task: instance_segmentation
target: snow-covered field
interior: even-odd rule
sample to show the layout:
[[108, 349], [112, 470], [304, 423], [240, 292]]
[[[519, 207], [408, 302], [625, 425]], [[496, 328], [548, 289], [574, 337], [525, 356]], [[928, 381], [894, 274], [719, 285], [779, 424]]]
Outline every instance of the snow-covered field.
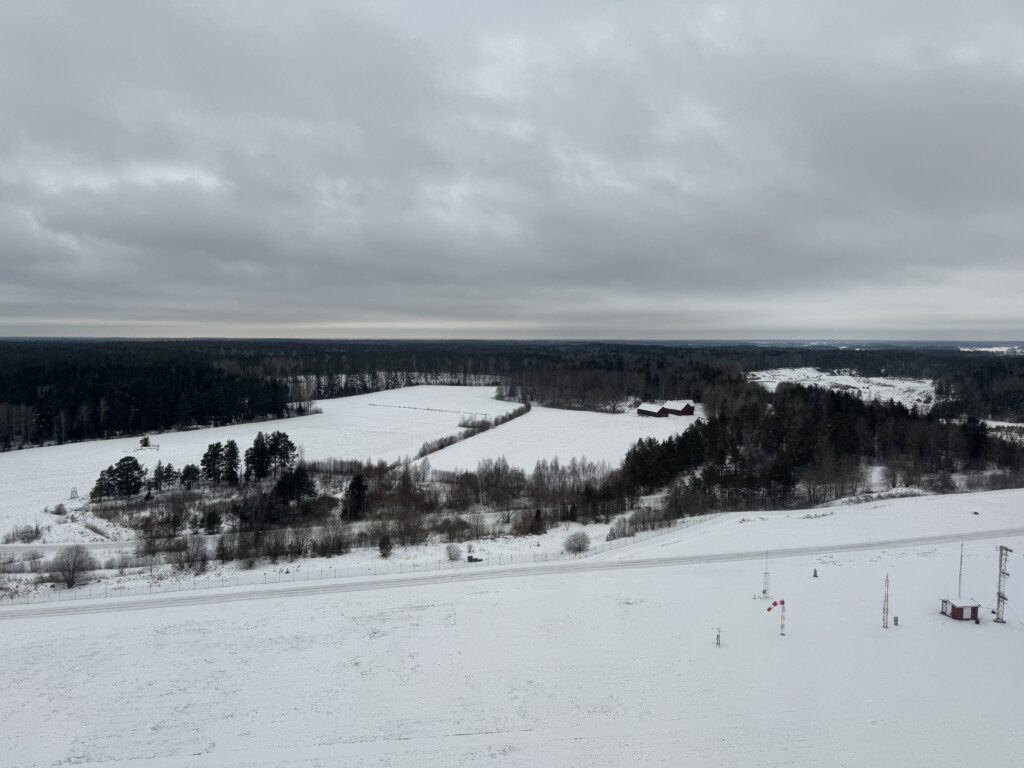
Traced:
[[[323, 413], [298, 418], [151, 436], [152, 449], [141, 449], [138, 438], [96, 441], [0, 453], [0, 534], [17, 525], [51, 526], [43, 541], [93, 540], [101, 538], [77, 526], [40, 512], [63, 502], [71, 512], [83, 503], [69, 499], [74, 487], [84, 501], [101, 470], [127, 455], [134, 455], [150, 470], [158, 461], [171, 462], [179, 469], [187, 463], [198, 463], [209, 443], [234, 439], [242, 450], [250, 445], [257, 432], [285, 431], [307, 459], [366, 459], [394, 461], [415, 456], [424, 442], [460, 433], [459, 422], [465, 418], [492, 418], [513, 411], [518, 404], [495, 400], [494, 387], [417, 386], [347, 398], [318, 401]], [[530, 471], [539, 459], [557, 458], [566, 463], [574, 457], [617, 465], [634, 442], [644, 436], [663, 438], [686, 430], [695, 417], [639, 418], [632, 411], [616, 415], [538, 408], [523, 416], [429, 456], [432, 467], [439, 469], [475, 469], [480, 459], [505, 456], [509, 463]]]
[[63, 502], [74, 508], [69, 498], [73, 487], [85, 500], [100, 471], [126, 455], [134, 455], [150, 470], [159, 461], [170, 462], [179, 468], [188, 463], [198, 463], [209, 443], [234, 439], [242, 450], [251, 445], [257, 432], [285, 431], [308, 459], [381, 459], [392, 461], [415, 455], [424, 442], [460, 432], [458, 422], [464, 418], [491, 418], [513, 411], [517, 404], [494, 400], [494, 387], [418, 386], [346, 398], [319, 401], [320, 414], [281, 420], [155, 435], [151, 436], [152, 449], [141, 449], [138, 438], [95, 441], [0, 453], [0, 532], [16, 524], [33, 524], [44, 507]]
[[624, 413], [612, 414], [563, 410], [534, 406], [530, 412], [498, 428], [487, 431], [429, 456], [430, 466], [436, 470], [475, 469], [480, 458], [504, 456], [510, 465], [531, 471], [539, 459], [551, 460], [557, 458], [564, 464], [575, 458], [585, 458], [592, 462], [617, 466], [631, 446], [641, 438], [652, 437], [662, 440], [685, 431], [700, 416], [672, 416], [665, 418], [641, 418], [631, 409]]
[[[729, 515], [628, 548], [573, 562], [322, 584], [319, 591], [196, 593], [168, 601], [93, 600], [71, 605], [0, 608], [0, 716], [4, 737], [3, 764], [27, 768], [75, 763], [162, 768], [185, 766], [591, 766], [943, 766], [1015, 763], [1023, 747], [1024, 620], [1015, 576], [1008, 583], [1007, 625], [992, 624], [999, 542], [1014, 547], [1010, 569], [1024, 550], [1024, 491], [881, 502], [828, 510], [823, 518], [794, 513]], [[980, 626], [940, 616], [939, 599], [956, 594], [961, 538], [965, 539], [963, 592], [985, 605]], [[802, 547], [813, 551], [768, 559], [773, 597], [786, 600], [786, 635], [781, 637], [779, 615], [759, 599], [767, 550]], [[885, 574], [890, 576], [889, 629], [881, 628]]]
[[869, 402], [876, 399], [883, 402], [893, 399], [909, 408], [916, 405], [921, 409], [929, 409], [934, 398], [934, 382], [930, 380], [901, 379], [882, 377], [866, 377], [843, 373], [836, 373], [810, 368], [781, 368], [748, 373], [748, 379], [757, 382], [772, 392], [781, 383], [786, 382], [850, 392]]

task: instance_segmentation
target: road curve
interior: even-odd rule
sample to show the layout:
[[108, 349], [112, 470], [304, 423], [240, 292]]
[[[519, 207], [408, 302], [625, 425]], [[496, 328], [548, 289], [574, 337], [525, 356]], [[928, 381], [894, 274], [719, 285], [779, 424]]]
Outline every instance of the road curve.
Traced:
[[796, 557], [841, 552], [870, 551], [1020, 536], [1024, 536], [1024, 527], [908, 538], [739, 552], [628, 560], [589, 561], [581, 560], [514, 566], [495, 566], [466, 570], [351, 580], [333, 580], [249, 588], [227, 588], [223, 591], [203, 591], [128, 598], [98, 598], [87, 601], [0, 607], [0, 620], [5, 620], [204, 605], [241, 601], [308, 596], [502, 579], [535, 577], [642, 568], [672, 567], [775, 558]]

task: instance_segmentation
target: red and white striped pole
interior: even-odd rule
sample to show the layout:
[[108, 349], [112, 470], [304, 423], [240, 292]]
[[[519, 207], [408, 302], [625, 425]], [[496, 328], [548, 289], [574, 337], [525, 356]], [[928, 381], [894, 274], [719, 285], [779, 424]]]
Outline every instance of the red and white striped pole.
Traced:
[[780, 608], [781, 620], [780, 631], [780, 635], [785, 636], [785, 601], [781, 599], [777, 601], [773, 601], [772, 605], [767, 608], [767, 612], [771, 612], [773, 608], [778, 607]]

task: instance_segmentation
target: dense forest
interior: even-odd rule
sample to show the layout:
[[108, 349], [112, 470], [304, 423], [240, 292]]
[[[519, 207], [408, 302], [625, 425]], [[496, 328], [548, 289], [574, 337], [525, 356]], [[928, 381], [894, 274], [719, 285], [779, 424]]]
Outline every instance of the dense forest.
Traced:
[[892, 488], [923, 485], [941, 493], [956, 490], [952, 474], [964, 473], [977, 488], [1020, 484], [1024, 467], [1024, 452], [1020, 445], [990, 438], [985, 424], [971, 417], [961, 422], [946, 421], [896, 403], [867, 403], [848, 393], [794, 385], [781, 385], [773, 394], [754, 387], [739, 398], [723, 404], [684, 434], [663, 441], [641, 440], [629, 451], [622, 464], [623, 483], [645, 493], [679, 480], [673, 499], [686, 515], [707, 509], [753, 509], [816, 504], [858, 494], [866, 485], [866, 467], [883, 466], [884, 481]]
[[0, 341], [0, 449], [273, 418], [308, 409], [314, 400], [423, 383], [498, 384], [501, 397], [556, 407], [614, 411], [630, 400], [693, 399], [715, 413], [721, 404], [759, 398], [744, 372], [776, 367], [814, 367], [876, 375], [933, 378], [937, 385], [933, 416], [949, 419], [986, 418], [1024, 422], [1024, 357], [960, 351], [951, 347], [877, 346], [861, 349], [816, 345], [792, 346], [590, 342], [203, 340], [147, 341], [7, 341]]

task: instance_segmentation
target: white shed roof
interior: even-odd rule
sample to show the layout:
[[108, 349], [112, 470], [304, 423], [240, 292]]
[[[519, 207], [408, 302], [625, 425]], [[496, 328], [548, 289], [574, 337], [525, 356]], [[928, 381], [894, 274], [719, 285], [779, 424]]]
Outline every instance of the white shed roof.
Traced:
[[971, 607], [980, 607], [980, 603], [973, 599], [958, 597], [956, 598], [947, 598], [947, 600], [952, 606], [960, 608]]
[[662, 410], [663, 406], [646, 403], [642, 403], [637, 409], [638, 411], [642, 411], [654, 413], [658, 413]]

